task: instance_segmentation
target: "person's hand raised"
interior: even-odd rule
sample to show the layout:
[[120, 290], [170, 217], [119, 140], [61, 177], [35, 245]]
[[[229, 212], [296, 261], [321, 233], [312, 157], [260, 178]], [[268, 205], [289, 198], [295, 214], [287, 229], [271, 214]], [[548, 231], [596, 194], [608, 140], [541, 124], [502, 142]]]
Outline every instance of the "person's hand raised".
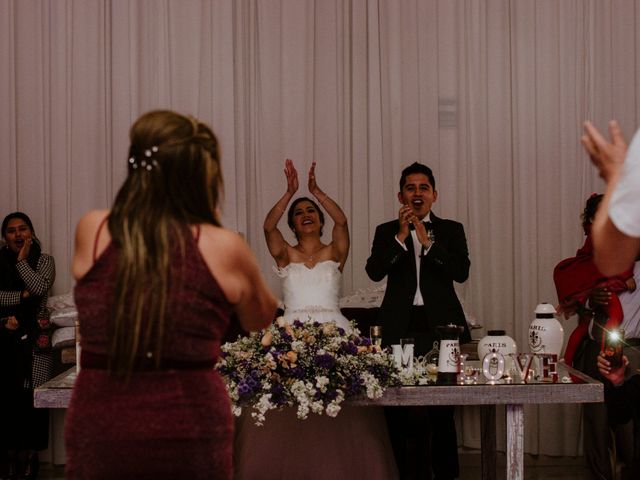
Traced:
[[629, 361], [627, 357], [623, 355], [623, 361], [622, 366], [616, 368], [612, 368], [610, 362], [605, 359], [603, 351], [597, 356], [597, 364], [599, 371], [603, 377], [610, 381], [614, 386], [620, 386], [624, 381], [624, 375], [626, 367], [629, 363]]
[[299, 187], [298, 176], [297, 172], [293, 164], [293, 161], [289, 159], [286, 159], [285, 164], [285, 168], [284, 170], [287, 181], [287, 192], [292, 195], [295, 194]]
[[400, 209], [398, 213], [399, 225], [399, 230], [397, 236], [398, 240], [402, 242], [410, 235], [409, 225], [410, 225], [415, 217], [412, 208], [405, 204], [403, 204]]
[[610, 141], [604, 138], [602, 134], [588, 120], [584, 125], [585, 133], [581, 138], [581, 142], [587, 151], [592, 162], [597, 168], [601, 177], [608, 183], [612, 178], [618, 174], [624, 162], [627, 151], [627, 145], [624, 139], [618, 122], [616, 120], [609, 122], [609, 129]]
[[414, 215], [411, 223], [413, 224], [416, 232], [417, 238], [421, 245], [422, 245], [426, 248], [430, 248], [432, 241], [426, 229], [425, 224], [421, 221]]
[[318, 186], [316, 180], [315, 174], [315, 170], [316, 162], [314, 161], [309, 171], [308, 176], [308, 188], [309, 192], [315, 196], [319, 193], [321, 192], [321, 190]]
[[25, 238], [23, 245], [18, 253], [18, 261], [21, 261], [27, 258], [28, 258], [30, 251], [33, 239], [29, 236], [29, 237]]

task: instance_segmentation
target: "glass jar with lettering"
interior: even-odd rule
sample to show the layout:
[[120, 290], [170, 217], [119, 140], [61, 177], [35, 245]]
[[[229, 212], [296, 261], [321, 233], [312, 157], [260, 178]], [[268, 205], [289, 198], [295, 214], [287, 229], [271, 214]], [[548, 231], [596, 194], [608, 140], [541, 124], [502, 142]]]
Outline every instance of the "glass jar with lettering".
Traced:
[[487, 335], [478, 342], [478, 357], [481, 363], [487, 354], [494, 352], [502, 354], [505, 360], [505, 370], [508, 372], [512, 366], [510, 354], [514, 354], [517, 353], [517, 346], [515, 340], [506, 334], [505, 330], [489, 330]]

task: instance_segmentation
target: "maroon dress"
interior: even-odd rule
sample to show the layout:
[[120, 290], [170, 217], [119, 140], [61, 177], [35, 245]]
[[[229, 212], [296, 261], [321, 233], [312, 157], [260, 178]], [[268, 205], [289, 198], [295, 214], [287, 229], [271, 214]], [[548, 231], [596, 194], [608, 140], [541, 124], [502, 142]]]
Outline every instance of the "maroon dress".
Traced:
[[66, 479], [228, 479], [232, 477], [232, 451], [233, 423], [230, 404], [223, 381], [211, 366], [219, 354], [221, 340], [230, 323], [232, 308], [198, 251], [196, 239], [191, 238], [186, 245], [186, 258], [173, 257], [168, 312], [172, 319], [170, 338], [163, 355], [164, 366], [158, 371], [143, 362], [134, 372], [128, 384], [108, 373], [103, 362], [107, 357], [107, 329], [113, 298], [118, 251], [111, 243], [88, 272], [75, 286], [75, 299], [79, 315], [82, 353], [81, 370], [76, 381], [66, 420]]

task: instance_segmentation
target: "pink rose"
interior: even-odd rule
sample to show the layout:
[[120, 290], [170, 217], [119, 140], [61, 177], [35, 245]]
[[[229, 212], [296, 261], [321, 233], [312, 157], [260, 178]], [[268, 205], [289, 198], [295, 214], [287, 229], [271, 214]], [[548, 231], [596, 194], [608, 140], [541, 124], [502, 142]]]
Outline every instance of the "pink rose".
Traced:
[[38, 323], [40, 327], [40, 328], [45, 329], [50, 327], [51, 323], [49, 319], [50, 318], [44, 317], [38, 319]]
[[40, 348], [44, 348], [48, 347], [49, 343], [49, 337], [46, 335], [39, 335], [36, 341], [36, 345]]

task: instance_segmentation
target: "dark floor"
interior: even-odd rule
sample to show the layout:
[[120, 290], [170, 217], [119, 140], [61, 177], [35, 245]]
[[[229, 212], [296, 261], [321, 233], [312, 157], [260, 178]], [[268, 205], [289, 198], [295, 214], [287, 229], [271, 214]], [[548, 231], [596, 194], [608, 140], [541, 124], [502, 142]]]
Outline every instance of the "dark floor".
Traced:
[[[524, 480], [591, 480], [588, 470], [583, 466], [583, 458], [530, 456], [525, 455], [525, 471]], [[460, 453], [461, 475], [459, 480], [477, 480], [481, 479], [480, 454], [475, 453]], [[41, 468], [40, 480], [64, 480], [64, 468], [43, 464]], [[504, 454], [498, 459], [498, 479], [505, 479]]]
[[[591, 476], [589, 471], [584, 465], [584, 459], [581, 457], [559, 457], [537, 456], [525, 455], [524, 480], [591, 480]], [[461, 453], [459, 457], [461, 469], [459, 480], [481, 480], [480, 456], [478, 451], [473, 453]], [[504, 454], [498, 454], [497, 478], [500, 480], [506, 478], [506, 473], [505, 458]]]

